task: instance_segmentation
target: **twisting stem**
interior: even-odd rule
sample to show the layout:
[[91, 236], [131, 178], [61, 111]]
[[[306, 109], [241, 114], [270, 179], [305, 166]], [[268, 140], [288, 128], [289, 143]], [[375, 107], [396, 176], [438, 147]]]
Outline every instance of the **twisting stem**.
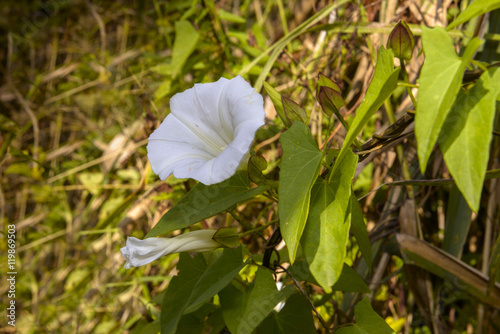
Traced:
[[327, 324], [320, 314], [319, 313], [307, 294], [302, 287], [291, 274], [287, 269], [280, 265], [275, 266], [281, 269], [288, 274], [289, 277], [293, 280], [294, 284], [304, 296], [305, 296], [313, 311], [316, 315], [321, 324], [325, 329], [327, 333], [329, 332], [329, 328]]

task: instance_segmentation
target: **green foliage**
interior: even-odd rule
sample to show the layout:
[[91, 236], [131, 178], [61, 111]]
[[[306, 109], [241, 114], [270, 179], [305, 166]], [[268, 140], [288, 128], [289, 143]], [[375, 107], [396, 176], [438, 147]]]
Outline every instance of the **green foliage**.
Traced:
[[259, 268], [253, 283], [246, 291], [240, 291], [235, 287], [230, 285], [219, 294], [225, 322], [231, 333], [238, 334], [250, 334], [268, 315], [279, 302], [283, 301], [291, 295], [296, 289], [292, 286], [287, 286], [279, 292], [277, 288], [271, 272], [266, 269]]
[[489, 149], [492, 138], [493, 125], [496, 109], [496, 100], [500, 92], [500, 70], [492, 69], [483, 73], [473, 87], [465, 91], [461, 91], [458, 95], [455, 103], [452, 107], [445, 122], [439, 142], [445, 161], [460, 190], [472, 210], [478, 212], [479, 204], [489, 158]]
[[354, 194], [351, 194], [351, 231], [356, 239], [363, 257], [371, 269], [372, 265], [372, 258], [371, 245], [368, 234], [362, 211], [360, 206]]
[[312, 334], [317, 333], [314, 324], [314, 322], [310, 307], [305, 297], [299, 293], [295, 293], [286, 300], [286, 303], [279, 313], [273, 312], [265, 319], [262, 322], [259, 326], [256, 331], [257, 334]]
[[351, 221], [351, 183], [357, 163], [357, 156], [351, 151], [345, 155], [340, 168], [334, 173], [332, 183], [322, 179], [317, 181], [312, 190], [310, 212], [301, 242], [304, 253], [314, 277], [327, 293], [331, 292], [331, 288], [338, 279], [342, 271], [345, 257], [345, 253]]
[[230, 178], [218, 184], [209, 186], [199, 183], [171, 209], [165, 214], [147, 236], [152, 237], [162, 235], [178, 229], [184, 228], [223, 211], [228, 209], [239, 202], [245, 201], [252, 198], [257, 195], [262, 193], [266, 190], [266, 186], [260, 186], [256, 188], [251, 188], [246, 171], [240, 171]]
[[311, 135], [307, 126], [301, 122], [294, 122], [288, 131], [282, 134], [280, 139], [283, 150], [283, 156], [280, 168], [280, 177], [279, 192], [280, 196], [279, 207], [282, 235], [288, 247], [289, 256], [292, 263], [294, 262], [298, 246], [308, 217], [311, 194], [311, 190], [317, 177], [323, 156]]
[[462, 12], [460, 14], [452, 23], [448, 25], [447, 30], [450, 30], [478, 16], [494, 10], [500, 8], [500, 0], [475, 0]]
[[339, 328], [335, 333], [342, 334], [383, 334], [396, 333], [387, 324], [373, 309], [368, 298], [366, 297], [356, 305], [355, 310], [356, 323], [353, 325]]
[[418, 144], [418, 154], [421, 171], [425, 172], [429, 157], [435, 145], [442, 127], [459, 91], [464, 70], [476, 49], [482, 43], [477, 40], [471, 40], [462, 58], [458, 57], [453, 47], [451, 38], [444, 29], [437, 27], [433, 29], [423, 28], [422, 33], [422, 41], [426, 58], [419, 80], [419, 98], [416, 110], [415, 131]]

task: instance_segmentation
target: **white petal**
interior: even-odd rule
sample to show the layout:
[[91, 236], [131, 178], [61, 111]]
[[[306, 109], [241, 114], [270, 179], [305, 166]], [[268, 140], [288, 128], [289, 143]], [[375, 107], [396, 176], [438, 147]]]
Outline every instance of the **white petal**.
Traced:
[[150, 238], [142, 240], [132, 237], [128, 237], [126, 243], [126, 247], [121, 248], [122, 255], [126, 260], [125, 269], [129, 269], [132, 267], [138, 267], [149, 263], [155, 260], [163, 255], [168, 246], [168, 239], [160, 238]]
[[201, 252], [213, 250], [221, 246], [221, 245], [212, 239], [216, 231], [214, 230], [200, 230], [186, 233], [173, 238], [149, 238], [142, 240], [132, 237], [128, 237], [126, 243], [126, 247], [121, 248], [122, 255], [126, 260], [125, 268], [138, 267], [149, 263], [165, 255], [182, 252]]
[[149, 138], [148, 155], [153, 170], [163, 180], [173, 173], [178, 178], [193, 178], [207, 185], [221, 182], [234, 174], [247, 155], [257, 129], [264, 124], [264, 113], [262, 96], [256, 92], [241, 76], [229, 80], [222, 78], [215, 83], [197, 84], [192, 88], [176, 95], [170, 100], [171, 112], [160, 126]]
[[197, 84], [192, 88], [187, 90], [172, 97], [170, 101], [171, 113], [202, 140], [220, 153], [233, 139], [232, 135], [233, 131], [228, 113], [219, 110], [220, 98], [225, 86], [231, 81], [223, 78], [214, 83]]

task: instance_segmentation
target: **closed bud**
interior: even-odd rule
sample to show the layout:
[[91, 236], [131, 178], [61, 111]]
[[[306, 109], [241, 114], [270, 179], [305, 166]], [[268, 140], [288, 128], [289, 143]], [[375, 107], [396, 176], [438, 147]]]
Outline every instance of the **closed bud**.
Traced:
[[322, 73], [320, 72], [318, 77], [317, 88], [317, 92], [319, 95], [319, 89], [323, 86], [329, 87], [331, 88], [340, 94], [341, 93], [341, 89], [339, 85], [333, 80], [326, 76]]
[[249, 157], [247, 173], [248, 172], [249, 179], [256, 184], [261, 185], [266, 183], [265, 176], [264, 178], [263, 172], [267, 167], [267, 162], [266, 160], [263, 156], [257, 155], [256, 155]]
[[305, 111], [302, 107], [292, 100], [284, 96], [281, 96], [284, 112], [285, 115], [291, 126], [295, 120], [298, 120], [304, 123], [307, 123], [307, 115]]
[[414, 46], [415, 46], [415, 42], [413, 34], [408, 26], [405, 22], [401, 20], [392, 31], [389, 36], [387, 44], [387, 48], [392, 50], [395, 56], [396, 57], [408, 61], [411, 59]]
[[344, 101], [340, 93], [332, 88], [325, 86], [319, 86], [318, 98], [319, 102], [324, 112], [330, 117], [333, 113], [338, 114], [340, 108], [345, 105]]

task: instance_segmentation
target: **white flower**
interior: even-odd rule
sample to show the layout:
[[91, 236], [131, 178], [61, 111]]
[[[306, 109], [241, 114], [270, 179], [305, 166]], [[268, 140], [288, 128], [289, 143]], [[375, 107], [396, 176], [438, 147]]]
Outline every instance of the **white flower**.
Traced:
[[217, 230], [199, 230], [190, 232], [171, 238], [149, 238], [142, 240], [132, 237], [128, 237], [126, 243], [126, 247], [121, 248], [122, 255], [126, 260], [125, 269], [129, 269], [132, 267], [138, 267], [149, 263], [157, 259], [162, 256], [182, 252], [201, 252], [214, 250], [222, 245], [211, 239]]
[[247, 155], [257, 129], [264, 124], [265, 115], [262, 96], [256, 92], [240, 75], [230, 80], [223, 78], [214, 83], [197, 84], [192, 88], [173, 96], [170, 101], [171, 112], [157, 129], [151, 134], [147, 148], [152, 170], [163, 180], [173, 174], [178, 178], [193, 178], [207, 185], [218, 183], [227, 179], [234, 174]]

